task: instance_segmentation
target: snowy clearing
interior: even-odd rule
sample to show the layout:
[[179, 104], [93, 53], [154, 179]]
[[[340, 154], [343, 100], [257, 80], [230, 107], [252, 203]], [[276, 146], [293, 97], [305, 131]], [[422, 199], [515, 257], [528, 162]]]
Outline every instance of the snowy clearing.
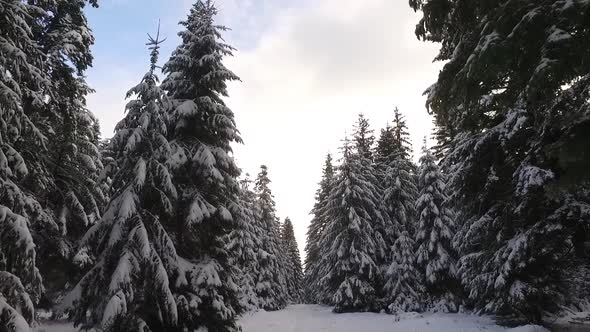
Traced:
[[314, 305], [296, 305], [289, 307], [285, 310], [273, 312], [258, 312], [241, 319], [244, 332], [328, 332], [418, 332], [475, 331], [502, 332], [506, 331], [515, 332], [544, 332], [548, 330], [538, 326], [529, 326], [512, 329], [508, 329], [495, 325], [490, 317], [459, 314], [406, 314], [401, 317], [387, 314], [363, 313], [333, 314], [330, 307]]
[[[244, 332], [399, 332], [449, 332], [453, 331], [468, 332], [472, 331], [501, 332], [547, 332], [548, 330], [538, 326], [527, 326], [511, 329], [495, 325], [490, 317], [460, 314], [407, 314], [400, 316], [370, 313], [359, 313], [333, 314], [330, 307], [315, 305], [293, 305], [284, 310], [272, 312], [262, 311], [247, 315], [240, 320]], [[38, 327], [34, 332], [66, 332], [75, 331], [71, 325], [54, 323]]]

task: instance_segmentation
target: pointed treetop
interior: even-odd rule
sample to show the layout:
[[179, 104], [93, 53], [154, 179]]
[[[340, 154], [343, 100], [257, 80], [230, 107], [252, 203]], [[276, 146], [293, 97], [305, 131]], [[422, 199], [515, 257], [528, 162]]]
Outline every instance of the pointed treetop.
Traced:
[[368, 159], [372, 159], [372, 154], [371, 150], [374, 142], [374, 138], [373, 131], [370, 127], [369, 121], [365, 117], [361, 112], [358, 116], [358, 119], [354, 127], [354, 131], [353, 136], [355, 142], [355, 146], [358, 154]]
[[344, 159], [348, 159], [352, 153], [352, 144], [350, 139], [347, 134], [345, 137], [342, 141], [343, 143], [341, 147], [339, 148], [342, 152], [342, 158]]
[[427, 137], [425, 135], [423, 138], [422, 151], [424, 154], [428, 154], [430, 153], [430, 149], [429, 149], [427, 141]]
[[331, 175], [335, 172], [334, 171], [332, 160], [332, 155], [329, 153], [328, 153], [325, 160], [323, 173], [325, 174], [323, 175]]
[[147, 45], [149, 50], [151, 50], [150, 55], [150, 61], [151, 65], [150, 68], [150, 72], [154, 72], [157, 67], [158, 69], [157, 63], [159, 54], [160, 44], [161, 44], [167, 39], [165, 38], [161, 40], [160, 39], [160, 20], [158, 20], [158, 24], [156, 36], [155, 38], [153, 37], [148, 33], [148, 42], [145, 44]]

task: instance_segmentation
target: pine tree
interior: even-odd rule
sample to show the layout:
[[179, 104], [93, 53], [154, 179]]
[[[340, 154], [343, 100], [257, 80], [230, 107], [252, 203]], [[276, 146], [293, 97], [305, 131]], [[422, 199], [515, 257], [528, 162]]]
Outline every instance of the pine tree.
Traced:
[[382, 130], [375, 150], [376, 160], [379, 164], [388, 164], [395, 158], [399, 157], [405, 160], [410, 160], [412, 150], [412, 146], [410, 140], [408, 128], [404, 117], [396, 106], [394, 113], [394, 119], [392, 127], [389, 124]]
[[375, 139], [373, 133], [373, 131], [370, 127], [369, 121], [365, 118], [362, 113], [358, 115], [357, 121], [354, 127], [353, 132], [353, 138], [357, 152], [360, 155], [365, 159], [369, 161], [373, 161], [373, 154], [372, 152]]
[[[355, 151], [356, 157], [368, 174], [370, 174], [370, 178], [378, 196], [383, 191], [382, 172], [381, 168], [375, 159], [378, 159], [373, 154], [373, 146], [374, 140], [373, 132], [367, 119], [360, 113], [353, 131], [353, 140], [355, 144]], [[376, 262], [383, 273], [387, 268], [389, 264], [389, 260], [388, 256], [389, 250], [393, 244], [394, 238], [393, 227], [389, 218], [384, 218], [380, 217], [371, 219], [374, 236], [378, 243], [384, 243], [384, 245], [376, 248], [377, 251]], [[376, 207], [381, 214], [384, 212], [380, 203]], [[379, 290], [383, 287], [379, 284], [376, 288]], [[384, 274], [380, 273], [379, 278]]]
[[261, 308], [265, 310], [277, 310], [282, 309], [287, 305], [288, 299], [288, 293], [286, 276], [286, 272], [283, 264], [286, 261], [283, 256], [279, 230], [279, 222], [276, 215], [274, 198], [269, 187], [270, 181], [267, 167], [263, 164], [255, 182], [255, 190], [257, 197], [257, 202], [259, 217], [263, 230], [262, 245], [259, 256], [260, 269], [256, 286], [256, 290], [258, 295]]
[[179, 311], [171, 284], [179, 287], [187, 284], [181, 262], [177, 256], [173, 242], [166, 229], [168, 221], [173, 213], [177, 192], [167, 165], [172, 159], [170, 146], [167, 140], [166, 116], [167, 102], [165, 94], [158, 85], [158, 79], [155, 73], [160, 40], [150, 38], [151, 68], [138, 85], [129, 90], [127, 97], [136, 97], [127, 104], [127, 116], [116, 125], [116, 133], [111, 143], [119, 168], [113, 182], [115, 192], [101, 221], [93, 226], [85, 235], [75, 261], [83, 266], [88, 265], [92, 266], [68, 297], [64, 306], [72, 310], [74, 320], [84, 328], [99, 327], [107, 331], [150, 330], [167, 330], [178, 326]]
[[376, 162], [379, 167], [383, 167], [388, 164], [390, 160], [390, 156], [394, 156], [396, 151], [396, 145], [394, 131], [392, 127], [387, 123], [386, 127], [381, 130], [379, 138], [376, 145], [375, 152], [375, 156]]
[[416, 215], [414, 205], [417, 198], [417, 182], [415, 166], [410, 158], [411, 146], [408, 140], [407, 128], [403, 119], [396, 109], [396, 120], [393, 127], [388, 131], [385, 131], [379, 139], [379, 145], [383, 148], [377, 149], [377, 154], [382, 161], [380, 168], [383, 170], [381, 183], [383, 187], [383, 204], [386, 214], [390, 221], [389, 225], [392, 227], [393, 233], [388, 231], [388, 236], [397, 236], [404, 230], [408, 231], [410, 235], [414, 235], [415, 225], [415, 217]]
[[[387, 227], [384, 235], [388, 248], [392, 247], [396, 237], [405, 229], [413, 235], [414, 211], [413, 205], [417, 194], [416, 190], [415, 167], [410, 158], [412, 149], [407, 128], [404, 118], [396, 107], [394, 114], [393, 126], [387, 125], [381, 132], [375, 152], [377, 174], [382, 190], [382, 198]], [[391, 260], [391, 254], [386, 259], [388, 265]]]
[[424, 293], [422, 275], [416, 267], [415, 243], [408, 231], [403, 230], [397, 237], [392, 248], [392, 262], [386, 274], [386, 282], [384, 287], [386, 295], [387, 307], [387, 311], [391, 313], [414, 311], [419, 311], [423, 310], [423, 299]]
[[299, 251], [294, 232], [293, 225], [290, 219], [287, 217], [282, 225], [281, 232], [281, 238], [283, 242], [288, 261], [289, 261], [290, 270], [287, 276], [288, 293], [292, 303], [298, 304], [302, 302], [303, 293], [302, 289], [303, 273]]
[[398, 311], [421, 310], [421, 305], [420, 293], [422, 288], [423, 280], [415, 266], [415, 245], [414, 241], [416, 230], [416, 216], [415, 203], [418, 196], [416, 184], [416, 178], [413, 173], [414, 165], [409, 161], [398, 156], [387, 166], [383, 182], [384, 188], [382, 199], [384, 211], [384, 218], [388, 218], [390, 227], [388, 234], [391, 245], [388, 260], [390, 264], [385, 272], [384, 298], [389, 311]]
[[455, 268], [456, 256], [452, 243], [454, 231], [454, 223], [453, 216], [447, 205], [446, 185], [442, 174], [433, 155], [427, 147], [425, 141], [419, 169], [418, 182], [418, 188], [419, 192], [415, 207], [418, 218], [418, 227], [416, 235], [417, 257], [418, 267], [425, 276], [425, 282], [427, 290], [432, 297], [435, 305], [446, 311], [457, 311], [457, 305], [453, 300], [455, 289], [456, 272]]
[[334, 312], [361, 311], [373, 310], [377, 297], [380, 269], [379, 265], [380, 252], [385, 246], [384, 240], [376, 233], [375, 224], [382, 224], [382, 217], [378, 208], [379, 198], [377, 189], [374, 185], [376, 180], [370, 168], [365, 167], [362, 155], [354, 153], [347, 139], [343, 148], [342, 162], [339, 168], [339, 172], [334, 181], [333, 190], [329, 193], [327, 209], [324, 215], [326, 219], [326, 225], [321, 237], [321, 283], [328, 293], [333, 295], [332, 302], [335, 306]]
[[44, 71], [43, 54], [34, 39], [32, 24], [34, 23], [33, 17], [46, 14], [39, 8], [21, 1], [9, 1], [0, 3], [0, 61], [0, 283], [0, 329], [15, 331], [27, 331], [34, 318], [34, 306], [43, 292], [42, 279], [37, 266], [37, 249], [33, 240], [33, 227], [46, 226], [57, 230], [55, 222], [27, 187], [28, 179], [42, 172], [29, 163], [30, 157], [46, 150], [47, 138], [41, 130], [37, 118], [31, 116], [30, 108], [43, 108], [45, 95], [50, 89], [50, 79]]
[[85, 107], [85, 97], [91, 90], [85, 83], [84, 72], [92, 63], [90, 47], [94, 40], [87, 24], [84, 12], [86, 1], [65, 2], [61, 1], [32, 2], [25, 19], [29, 26], [29, 31], [37, 49], [38, 62], [42, 62], [41, 72], [46, 81], [42, 84], [31, 84], [30, 87], [37, 86], [42, 97], [38, 102], [24, 99], [23, 109], [27, 116], [34, 121], [38, 131], [45, 139], [44, 147], [33, 142], [27, 143], [23, 140], [20, 148], [29, 172], [22, 184], [42, 205], [48, 216], [53, 219], [51, 223], [32, 224], [32, 234], [37, 247], [39, 266], [48, 292], [40, 305], [50, 305], [57, 292], [63, 289], [66, 282], [73, 281], [71, 263], [75, 242], [79, 239], [90, 224], [98, 219], [107, 201], [95, 182], [102, 167], [96, 145], [99, 133], [97, 120]]
[[394, 139], [396, 151], [402, 159], [409, 160], [411, 157], [412, 151], [412, 147], [409, 133], [405, 118], [401, 113], [397, 107], [396, 107], [394, 111], [394, 118], [392, 130], [393, 130]]
[[182, 41], [163, 68], [166, 77], [162, 84], [173, 104], [169, 111], [168, 137], [173, 156], [168, 166], [172, 169], [179, 200], [175, 208], [176, 240], [176, 249], [187, 265], [188, 285], [178, 291], [179, 326], [191, 330], [205, 329], [219, 331], [238, 331], [236, 317], [241, 311], [237, 282], [239, 270], [231, 262], [235, 253], [229, 252], [226, 247], [227, 236], [239, 225], [235, 207], [239, 204], [239, 184], [237, 179], [241, 172], [233, 159], [231, 144], [242, 142], [235, 124], [234, 115], [231, 109], [224, 104], [223, 97], [227, 97], [227, 83], [239, 78], [222, 64], [224, 57], [232, 55], [233, 48], [223, 42], [221, 33], [228, 29], [213, 23], [217, 10], [212, 2], [198, 0], [192, 7], [186, 20], [180, 23], [185, 28], [179, 34]]
[[375, 158], [379, 167], [386, 168], [392, 160], [399, 158], [406, 160], [411, 160], [412, 148], [409, 135], [409, 131], [404, 117], [401, 113], [398, 108], [395, 108], [393, 125], [387, 125], [381, 132], [375, 151]]
[[319, 184], [319, 188], [316, 192], [316, 201], [311, 212], [313, 217], [308, 228], [306, 245], [305, 272], [304, 282], [305, 292], [305, 301], [311, 303], [328, 303], [329, 296], [322, 291], [319, 285], [320, 277], [321, 246], [326, 244], [321, 242], [322, 234], [327, 222], [324, 213], [327, 209], [328, 197], [332, 191], [335, 172], [332, 162], [332, 156], [328, 154], [325, 161], [322, 178]]
[[382, 204], [388, 227], [386, 234], [386, 239], [389, 251], [387, 258], [387, 268], [383, 271], [385, 279], [383, 297], [388, 311], [393, 312], [402, 311], [421, 310], [421, 303], [422, 279], [415, 266], [414, 240], [416, 225], [416, 214], [414, 206], [418, 195], [416, 184], [415, 167], [410, 158], [412, 148], [410, 143], [408, 130], [403, 117], [396, 107], [394, 114], [394, 121], [392, 127], [388, 125], [381, 133], [376, 150], [376, 158], [380, 172], [380, 181], [383, 187], [382, 196]]
[[460, 252], [459, 275], [469, 294], [470, 304], [478, 310], [500, 314], [510, 314], [539, 322], [545, 312], [559, 310], [561, 305], [570, 304], [566, 281], [577, 272], [570, 269], [586, 259], [573, 251], [574, 237], [588, 238], [588, 228], [578, 228], [581, 223], [588, 223], [588, 178], [576, 169], [588, 158], [580, 155], [589, 122], [588, 99], [590, 63], [588, 54], [579, 47], [590, 35], [587, 17], [590, 5], [587, 1], [503, 1], [441, 3], [437, 0], [413, 0], [410, 5], [424, 14], [415, 31], [420, 38], [441, 43], [442, 47], [436, 60], [447, 61], [436, 83], [428, 89], [428, 106], [435, 117], [439, 142], [445, 146], [443, 164], [452, 176], [453, 198], [462, 225], [455, 240]]
[[251, 189], [251, 181], [246, 173], [246, 177], [240, 181], [241, 190], [240, 193], [240, 204], [236, 206], [239, 210], [236, 214], [239, 225], [230, 233], [227, 246], [227, 250], [233, 252], [232, 259], [230, 263], [239, 267], [240, 271], [237, 282], [240, 289], [240, 304], [244, 311], [254, 311], [258, 309], [260, 305], [256, 291], [256, 277], [260, 272], [260, 266], [258, 259], [262, 245], [263, 231], [257, 214], [256, 195]]

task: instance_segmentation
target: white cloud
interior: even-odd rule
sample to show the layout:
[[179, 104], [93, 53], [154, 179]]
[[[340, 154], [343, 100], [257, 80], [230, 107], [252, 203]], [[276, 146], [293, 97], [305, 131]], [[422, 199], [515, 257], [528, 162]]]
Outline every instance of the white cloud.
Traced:
[[440, 65], [431, 63], [438, 47], [417, 41], [413, 31], [418, 18], [405, 3], [388, 0], [325, 0], [308, 7], [278, 11], [254, 48], [239, 53], [227, 62], [228, 66], [241, 77], [243, 82], [230, 85], [229, 104], [234, 111], [246, 145], [235, 148], [238, 162], [245, 170], [255, 176], [259, 164], [266, 164], [269, 168], [279, 215], [292, 218], [301, 251], [304, 246], [306, 228], [310, 219], [308, 213], [313, 206], [316, 184], [320, 180], [324, 157], [327, 152], [336, 153], [345, 132], [349, 131], [359, 112], [363, 112], [371, 121], [376, 133], [391, 118], [394, 106], [398, 106], [407, 117], [415, 147], [419, 149], [423, 135], [430, 135], [431, 119], [426, 113], [422, 93], [436, 78]]

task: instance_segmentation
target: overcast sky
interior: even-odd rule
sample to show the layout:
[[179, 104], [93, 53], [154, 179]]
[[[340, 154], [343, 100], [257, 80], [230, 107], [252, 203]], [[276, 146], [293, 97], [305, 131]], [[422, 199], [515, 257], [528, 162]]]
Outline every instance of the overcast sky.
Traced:
[[[438, 46], [418, 41], [414, 34], [414, 27], [419, 18], [407, 5], [407, 1], [389, 0], [216, 0], [220, 12], [218, 21], [233, 29], [225, 35], [225, 40], [239, 49], [226, 63], [243, 81], [231, 84], [227, 102], [234, 112], [245, 144], [234, 148], [237, 162], [244, 172], [255, 176], [261, 164], [268, 165], [279, 217], [292, 219], [300, 249], [304, 257], [305, 235], [325, 156], [329, 152], [339, 158], [338, 149], [346, 132], [350, 133], [358, 113], [362, 112], [370, 121], [376, 134], [391, 118], [396, 105], [406, 117], [415, 151], [419, 151], [423, 136], [430, 135], [432, 124], [424, 106], [423, 91], [435, 81], [441, 65], [433, 62]], [[153, 33], [161, 19], [161, 33], [168, 38], [161, 52], [161, 65], [165, 62], [178, 43], [178, 21], [183, 20], [192, 4], [191, 0], [102, 0], [100, 9], [88, 9], [89, 22], [96, 38], [94, 67], [88, 71], [88, 81], [97, 92], [88, 98], [88, 106], [100, 120], [103, 137], [111, 137], [116, 123], [124, 116], [124, 93], [140, 80], [147, 69], [149, 58], [145, 45], [147, 32]]]

